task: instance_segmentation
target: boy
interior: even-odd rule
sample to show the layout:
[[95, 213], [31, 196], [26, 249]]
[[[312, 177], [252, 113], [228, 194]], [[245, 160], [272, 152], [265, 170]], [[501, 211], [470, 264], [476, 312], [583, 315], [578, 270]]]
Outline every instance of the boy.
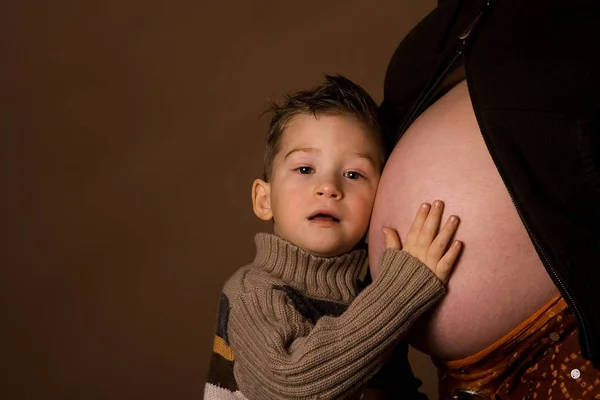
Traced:
[[[271, 107], [273, 114], [267, 138], [264, 179], [257, 179], [252, 186], [253, 210], [260, 219], [274, 221], [274, 234], [256, 234], [257, 253], [253, 263], [237, 271], [226, 283], [221, 297], [213, 355], [204, 399], [328, 399], [358, 396], [384, 363], [398, 341], [415, 320], [444, 294], [444, 284], [462, 246], [457, 240], [450, 246], [459, 218], [452, 216], [438, 234], [443, 203], [422, 204], [408, 234], [403, 252], [396, 231], [384, 227], [387, 244], [372, 284], [358, 294], [359, 276], [367, 267], [368, 258], [363, 243], [386, 154], [378, 122], [376, 105], [364, 90], [345, 78], [327, 76], [324, 84], [312, 90], [298, 93]], [[404, 393], [400, 386], [395, 392]]]

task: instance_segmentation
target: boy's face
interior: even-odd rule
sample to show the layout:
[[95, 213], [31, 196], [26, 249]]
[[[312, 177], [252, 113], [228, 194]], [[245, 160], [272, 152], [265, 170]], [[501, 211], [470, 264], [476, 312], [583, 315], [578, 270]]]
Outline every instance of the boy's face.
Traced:
[[353, 117], [342, 115], [320, 115], [316, 118], [312, 115], [303, 114], [294, 118], [288, 125], [280, 143], [279, 151], [274, 160], [270, 183], [256, 180], [253, 189], [254, 210], [259, 217], [266, 220], [273, 218], [275, 222], [275, 233], [297, 246], [316, 255], [327, 257], [339, 255], [351, 250], [366, 233], [382, 168], [382, 156], [381, 149], [373, 135]]

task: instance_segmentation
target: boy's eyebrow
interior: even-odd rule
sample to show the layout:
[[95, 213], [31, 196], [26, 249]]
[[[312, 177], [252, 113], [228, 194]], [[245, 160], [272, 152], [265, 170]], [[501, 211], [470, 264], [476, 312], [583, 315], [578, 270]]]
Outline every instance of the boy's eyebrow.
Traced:
[[364, 153], [355, 153], [353, 154], [359, 157], [365, 159], [374, 166], [378, 165], [377, 164], [373, 158], [369, 155]]
[[284, 159], [288, 158], [290, 155], [296, 152], [309, 152], [307, 153], [319, 152], [319, 150], [314, 148], [308, 147], [304, 147], [306, 148], [295, 148], [288, 152], [284, 157]]
[[[310, 147], [305, 147], [301, 148], [295, 148], [288, 152], [284, 157], [285, 160], [287, 158], [294, 153], [299, 152], [305, 152], [310, 153], [321, 152], [318, 149]], [[370, 164], [375, 167], [377, 166], [377, 162], [369, 155], [365, 153], [359, 153], [357, 152], [352, 154], [356, 155], [355, 156], [366, 159]]]

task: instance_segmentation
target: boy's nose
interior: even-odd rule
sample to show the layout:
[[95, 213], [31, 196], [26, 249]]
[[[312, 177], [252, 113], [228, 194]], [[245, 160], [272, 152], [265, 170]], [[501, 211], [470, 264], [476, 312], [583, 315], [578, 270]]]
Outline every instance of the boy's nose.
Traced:
[[333, 198], [339, 200], [342, 196], [341, 192], [335, 184], [331, 183], [324, 183], [317, 186], [315, 190], [315, 195], [320, 197]]

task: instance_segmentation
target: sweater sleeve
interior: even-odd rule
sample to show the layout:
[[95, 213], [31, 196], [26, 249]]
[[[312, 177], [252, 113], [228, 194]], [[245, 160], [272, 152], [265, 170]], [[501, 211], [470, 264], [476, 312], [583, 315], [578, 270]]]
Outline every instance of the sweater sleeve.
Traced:
[[240, 389], [248, 398], [271, 399], [334, 398], [349, 395], [362, 387], [379, 369], [397, 340], [401, 337], [418, 317], [444, 294], [444, 287], [428, 268], [404, 251], [389, 249], [382, 254], [380, 261], [380, 274], [376, 280], [355, 298], [346, 311], [337, 317], [323, 316], [315, 324], [303, 317], [295, 308], [284, 292], [269, 287], [259, 288], [246, 288], [232, 302], [228, 330], [235, 357], [234, 373]]

